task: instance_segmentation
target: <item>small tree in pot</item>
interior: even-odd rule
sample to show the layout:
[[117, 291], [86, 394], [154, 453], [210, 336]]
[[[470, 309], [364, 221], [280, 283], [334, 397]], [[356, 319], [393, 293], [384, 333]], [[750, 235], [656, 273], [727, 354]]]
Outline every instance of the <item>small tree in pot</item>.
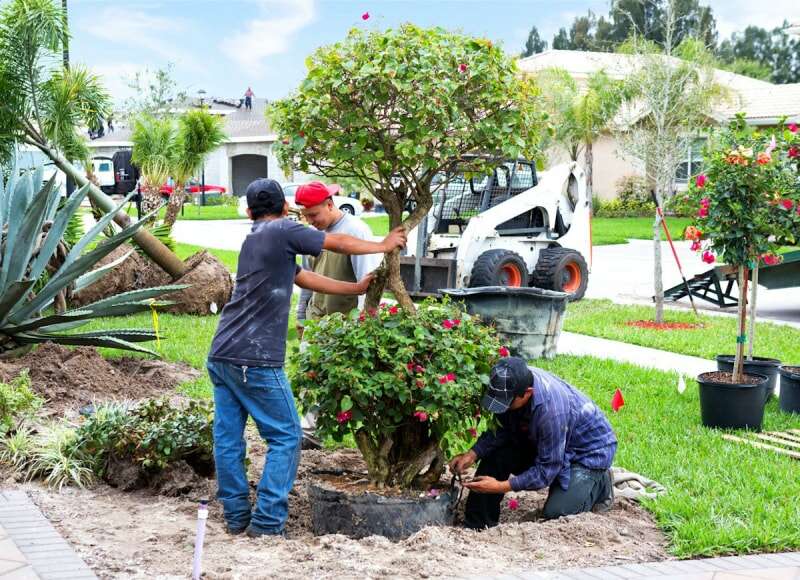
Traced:
[[[402, 225], [407, 232], [417, 226], [432, 206], [431, 182], [436, 174], [450, 170], [457, 162], [461, 171], [481, 173], [503, 158], [534, 157], [545, 125], [535, 84], [519, 75], [514, 60], [489, 41], [453, 34], [439, 28], [424, 29], [408, 24], [399, 28], [368, 33], [354, 28], [344, 41], [321, 48], [305, 61], [309, 72], [295, 95], [274, 103], [267, 112], [271, 125], [282, 138], [276, 152], [283, 165], [324, 176], [332, 180], [356, 180], [363, 189], [383, 204], [390, 218], [391, 229]], [[395, 251], [385, 257], [384, 270], [371, 289], [367, 306], [376, 307], [386, 284], [404, 309], [413, 312], [414, 306], [400, 279], [399, 253]], [[403, 218], [410, 202], [414, 209]]]
[[[687, 230], [687, 237], [693, 240], [693, 249], [702, 253], [702, 259], [710, 264], [719, 260], [738, 269], [739, 291], [737, 345], [733, 372], [713, 376], [714, 381], [736, 385], [759, 382], [745, 374], [743, 368], [746, 341], [747, 291], [750, 270], [763, 260], [768, 263], [776, 261], [780, 241], [791, 239], [797, 230], [797, 205], [799, 201], [795, 174], [788, 163], [790, 152], [783, 142], [747, 126], [741, 114], [726, 128], [713, 135], [704, 159], [704, 173], [698, 176], [690, 189], [689, 196], [697, 205], [695, 225]], [[751, 417], [743, 424], [726, 424], [720, 426], [755, 426]], [[701, 375], [700, 382], [710, 382]]]
[[492, 365], [506, 352], [493, 331], [446, 300], [442, 304], [426, 300], [414, 317], [397, 306], [381, 305], [380, 309], [344, 316], [337, 314], [309, 325], [304, 336], [310, 344], [298, 356], [292, 384], [307, 396], [306, 403], [319, 405], [318, 433], [340, 441], [351, 432], [367, 464], [370, 479], [374, 484], [412, 488], [426, 488], [436, 483], [444, 471], [446, 450], [453, 439], [474, 437], [480, 415], [480, 399]]

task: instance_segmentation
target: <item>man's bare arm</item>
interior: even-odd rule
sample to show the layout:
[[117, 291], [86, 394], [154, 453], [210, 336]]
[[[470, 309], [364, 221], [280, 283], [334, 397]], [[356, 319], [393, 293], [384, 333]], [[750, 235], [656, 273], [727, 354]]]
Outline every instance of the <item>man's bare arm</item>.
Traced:
[[365, 293], [375, 275], [369, 274], [358, 282], [353, 283], [340, 281], [320, 275], [308, 270], [300, 270], [295, 279], [295, 283], [302, 288], [325, 294], [336, 295], [359, 295]]
[[401, 226], [393, 230], [380, 242], [376, 242], [360, 239], [344, 234], [326, 234], [323, 246], [324, 249], [343, 254], [350, 255], [358, 255], [382, 253], [386, 253], [404, 247], [406, 243], [407, 236], [405, 231]]

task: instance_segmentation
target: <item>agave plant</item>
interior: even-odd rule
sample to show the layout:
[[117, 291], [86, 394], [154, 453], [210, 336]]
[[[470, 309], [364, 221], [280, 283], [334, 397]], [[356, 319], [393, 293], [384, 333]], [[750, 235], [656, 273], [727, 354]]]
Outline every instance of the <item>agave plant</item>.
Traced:
[[[43, 182], [43, 168], [23, 173], [13, 166], [6, 184], [0, 171], [0, 323], [0, 353], [47, 341], [61, 344], [110, 347], [156, 354], [137, 344], [155, 339], [155, 332], [138, 329], [119, 329], [83, 332], [73, 332], [76, 328], [96, 318], [134, 314], [172, 303], [154, 301], [157, 296], [185, 288], [179, 285], [164, 286], [121, 293], [75, 309], [58, 312], [52, 307], [57, 296], [67, 288], [77, 291], [95, 282], [124, 260], [127, 255], [94, 270], [97, 263], [138, 232], [144, 220], [130, 225], [91, 248], [90, 244], [129, 200], [124, 200], [115, 210], [102, 217], [92, 228], [67, 250], [63, 251], [62, 237], [70, 221], [88, 192], [88, 185], [75, 192], [59, 208], [59, 193], [52, 178], [40, 190], [35, 187]], [[54, 256], [59, 259], [53, 264]]]

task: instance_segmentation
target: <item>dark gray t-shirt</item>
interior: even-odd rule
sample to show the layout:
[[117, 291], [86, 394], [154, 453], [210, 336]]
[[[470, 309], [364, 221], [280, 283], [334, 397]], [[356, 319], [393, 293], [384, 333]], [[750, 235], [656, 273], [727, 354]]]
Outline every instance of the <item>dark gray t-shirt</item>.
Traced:
[[296, 262], [296, 255], [320, 255], [326, 234], [287, 219], [254, 222], [251, 232], [243, 243], [238, 262], [236, 283], [232, 298], [224, 308], [210, 351], [209, 360], [247, 366], [284, 366], [289, 313], [295, 276], [300, 269]]

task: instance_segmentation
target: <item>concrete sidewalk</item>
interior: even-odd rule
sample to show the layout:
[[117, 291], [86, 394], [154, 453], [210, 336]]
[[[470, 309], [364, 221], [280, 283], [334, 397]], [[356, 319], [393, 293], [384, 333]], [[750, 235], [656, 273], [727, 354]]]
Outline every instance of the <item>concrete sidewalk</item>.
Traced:
[[701, 373], [717, 370], [715, 361], [675, 353], [601, 338], [567, 332], [562, 332], [558, 344], [558, 354], [562, 354], [582, 356], [590, 356], [635, 364], [639, 366], [665, 371], [679, 372], [689, 377], [693, 377]]

